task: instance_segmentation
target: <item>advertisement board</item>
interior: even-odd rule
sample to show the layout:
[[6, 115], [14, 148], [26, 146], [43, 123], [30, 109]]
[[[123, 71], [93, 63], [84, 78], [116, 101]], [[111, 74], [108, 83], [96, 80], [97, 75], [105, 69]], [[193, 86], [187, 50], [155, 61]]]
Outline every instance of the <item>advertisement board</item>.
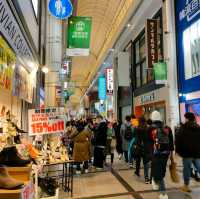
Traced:
[[54, 107], [56, 108], [35, 109], [31, 109], [28, 111], [29, 123], [29, 134], [30, 136], [46, 134], [63, 133], [65, 132], [65, 116], [64, 109], [62, 108], [58, 108]]
[[13, 52], [2, 37], [1, 35], [0, 37], [0, 88], [3, 88], [10, 91], [12, 90], [12, 84], [13, 70], [15, 66], [15, 64], [16, 58], [14, 53]]
[[74, 16], [69, 18], [68, 23], [67, 43], [68, 44], [67, 53], [68, 56], [87, 56], [89, 55], [90, 47], [90, 42], [92, 23], [92, 18], [90, 17], [76, 17]]
[[106, 98], [106, 78], [104, 76], [100, 76], [98, 80], [98, 94], [99, 100], [105, 100]]
[[111, 68], [107, 68], [106, 71], [106, 75], [107, 89], [107, 95], [113, 95], [113, 89], [114, 85], [113, 78], [113, 69]]
[[156, 84], [166, 84], [167, 82], [167, 64], [164, 62], [157, 62], [159, 63], [154, 63], [153, 66], [154, 75]]

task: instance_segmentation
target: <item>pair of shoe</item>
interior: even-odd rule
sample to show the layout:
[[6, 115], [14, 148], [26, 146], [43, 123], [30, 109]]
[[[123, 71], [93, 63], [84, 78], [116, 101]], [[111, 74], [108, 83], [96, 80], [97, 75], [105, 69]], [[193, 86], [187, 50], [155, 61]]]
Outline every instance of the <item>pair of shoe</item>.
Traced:
[[163, 193], [159, 195], [159, 199], [168, 199], [169, 198], [167, 194], [165, 193]]
[[181, 187], [181, 191], [189, 193], [193, 191], [188, 187], [190, 186], [187, 185], [183, 185], [185, 186]]
[[145, 184], [150, 184], [150, 182], [149, 178], [145, 178]]

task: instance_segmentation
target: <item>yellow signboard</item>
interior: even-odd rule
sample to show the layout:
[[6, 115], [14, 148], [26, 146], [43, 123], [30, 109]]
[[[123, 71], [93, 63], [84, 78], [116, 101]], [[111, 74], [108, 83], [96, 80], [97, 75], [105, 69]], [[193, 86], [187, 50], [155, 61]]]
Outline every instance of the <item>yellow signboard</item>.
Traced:
[[16, 57], [14, 53], [5, 41], [1, 35], [0, 38], [0, 88], [2, 88], [6, 89], [10, 91], [12, 90], [12, 80], [14, 68], [16, 60]]

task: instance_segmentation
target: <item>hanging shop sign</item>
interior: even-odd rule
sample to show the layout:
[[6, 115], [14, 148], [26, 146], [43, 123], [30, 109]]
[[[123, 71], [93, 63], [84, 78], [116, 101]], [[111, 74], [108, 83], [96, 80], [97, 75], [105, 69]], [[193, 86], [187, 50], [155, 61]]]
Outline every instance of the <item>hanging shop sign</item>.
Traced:
[[65, 132], [65, 114], [63, 109], [57, 108], [48, 108], [44, 109], [32, 109], [28, 111], [29, 123], [29, 134], [30, 136], [46, 134], [63, 133]]
[[146, 26], [146, 32], [147, 50], [147, 58], [148, 68], [152, 68], [154, 63], [157, 62], [158, 62], [158, 20], [154, 19], [147, 19]]
[[141, 96], [141, 104], [142, 104], [154, 101], [155, 99], [155, 94], [153, 91], [152, 93], [145, 95]]
[[182, 21], [187, 20], [185, 21], [189, 22], [199, 14], [200, 14], [200, 1], [198, 0], [183, 0], [179, 1], [179, 2], [182, 8], [181, 9], [179, 13], [179, 20]]
[[154, 75], [156, 84], [166, 84], [167, 82], [167, 64], [164, 62], [157, 62], [159, 63], [154, 63], [153, 66]]
[[13, 69], [15, 65], [16, 58], [14, 53], [13, 52], [2, 37], [1, 35], [0, 38], [0, 88], [3, 88], [10, 91], [12, 90], [12, 85]]
[[25, 68], [17, 62], [16, 61], [16, 65], [14, 70], [13, 79], [13, 88], [12, 93], [13, 95], [18, 97], [30, 103], [32, 103], [33, 97], [33, 90], [34, 86], [33, 81], [31, 76]]
[[106, 98], [106, 78], [104, 76], [100, 76], [98, 80], [98, 94], [99, 100], [105, 100]]
[[114, 85], [113, 80], [113, 69], [111, 68], [107, 68], [106, 71], [106, 75], [107, 89], [107, 95], [112, 95], [113, 93], [113, 89]]
[[20, 28], [13, 13], [10, 8], [6, 0], [0, 0], [0, 31], [1, 33], [15, 52], [17, 56], [23, 64], [25, 67], [26, 65], [27, 70], [31, 71], [33, 66], [31, 65], [35, 62], [34, 60], [33, 55], [25, 38], [24, 37], [23, 33]]
[[67, 53], [68, 56], [89, 56], [90, 46], [91, 29], [92, 25], [92, 18], [90, 17], [76, 17], [72, 16], [74, 17], [69, 18], [68, 22], [68, 26], [67, 43], [68, 44]]
[[49, 11], [51, 14], [53, 16], [57, 18], [62, 20], [67, 18], [71, 16], [73, 11], [73, 7], [71, 1], [69, 0], [50, 0], [49, 3], [49, 7], [48, 5]]

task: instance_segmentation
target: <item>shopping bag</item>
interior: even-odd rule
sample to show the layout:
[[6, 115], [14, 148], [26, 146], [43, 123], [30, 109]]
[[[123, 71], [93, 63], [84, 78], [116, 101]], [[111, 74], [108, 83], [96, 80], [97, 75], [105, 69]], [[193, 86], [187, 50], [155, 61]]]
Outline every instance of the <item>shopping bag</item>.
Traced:
[[177, 164], [173, 161], [171, 161], [171, 163], [169, 167], [169, 168], [171, 179], [174, 183], [179, 183], [180, 182], [180, 178], [177, 171]]

